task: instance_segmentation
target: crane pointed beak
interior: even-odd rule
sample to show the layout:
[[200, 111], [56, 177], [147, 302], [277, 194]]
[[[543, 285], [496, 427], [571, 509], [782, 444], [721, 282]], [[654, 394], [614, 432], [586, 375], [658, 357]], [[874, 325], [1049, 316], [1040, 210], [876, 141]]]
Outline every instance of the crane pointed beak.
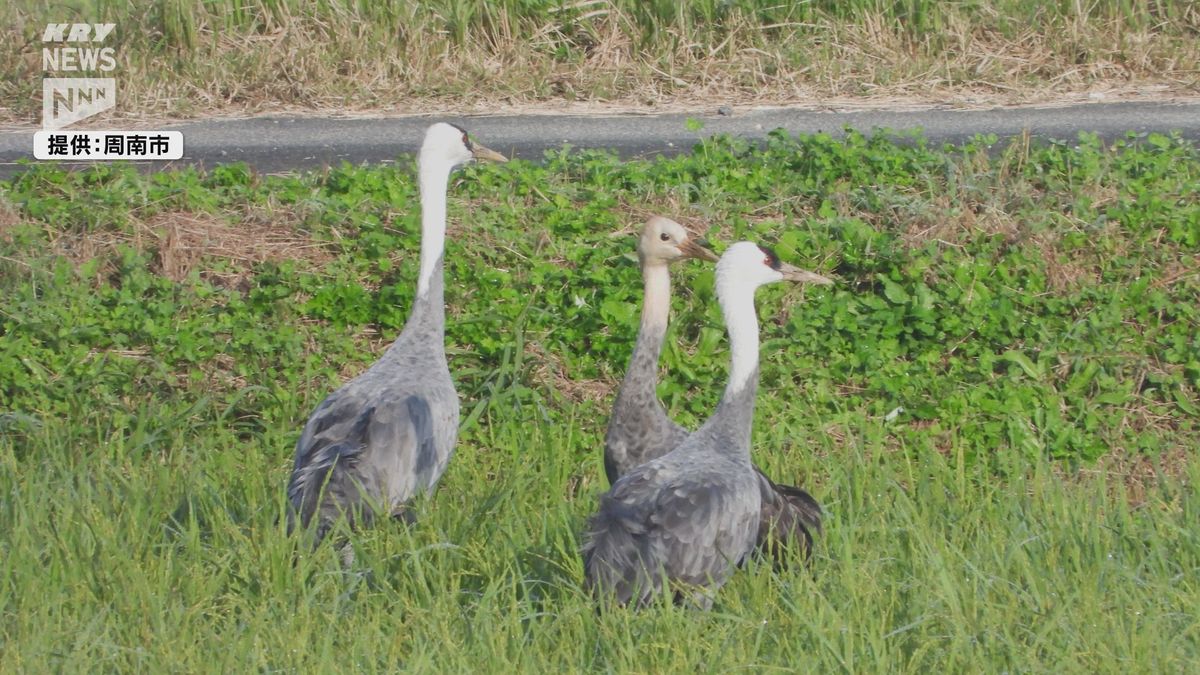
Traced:
[[713, 262], [717, 262], [718, 258], [712, 251], [694, 240], [689, 239], [680, 244], [680, 249], [683, 253], [685, 257], [693, 258]]
[[478, 161], [486, 161], [503, 163], [509, 161], [505, 156], [478, 143], [472, 143], [471, 149], [474, 159]]
[[813, 272], [801, 269], [786, 263], [781, 263], [779, 271], [782, 273], [785, 280], [802, 283], [807, 283], [821, 285], [832, 285], [834, 281], [829, 278]]

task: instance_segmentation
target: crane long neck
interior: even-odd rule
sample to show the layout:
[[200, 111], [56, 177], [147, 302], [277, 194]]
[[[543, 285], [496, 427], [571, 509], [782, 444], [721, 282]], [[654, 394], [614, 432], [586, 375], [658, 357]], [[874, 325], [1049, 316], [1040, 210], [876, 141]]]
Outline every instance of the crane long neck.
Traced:
[[731, 364], [728, 383], [714, 415], [710, 420], [713, 430], [729, 441], [718, 445], [748, 459], [752, 424], [758, 381], [759, 332], [756, 311], [754, 305], [754, 286], [747, 284], [737, 284], [732, 287], [718, 288], [718, 294], [729, 336], [731, 351]]
[[447, 188], [451, 167], [439, 162], [422, 160], [420, 164], [419, 177], [421, 204], [421, 222], [422, 226], [420, 256], [420, 268], [416, 298], [410, 321], [420, 320], [440, 326], [444, 323], [444, 276], [443, 267], [447, 206]]
[[442, 259], [444, 251], [447, 210], [447, 186], [451, 167], [432, 161], [422, 161], [419, 170], [420, 195], [422, 216], [422, 231], [420, 255], [420, 271], [417, 294], [419, 299], [431, 290], [434, 274]]
[[639, 333], [622, 387], [622, 392], [649, 392], [653, 398], [657, 383], [658, 364], [663, 346], [669, 318], [671, 294], [669, 270], [665, 263], [646, 263], [642, 268], [644, 287], [644, 295]]
[[736, 395], [749, 385], [756, 385], [759, 357], [759, 330], [756, 310], [754, 304], [754, 286], [739, 285], [720, 295], [719, 299], [730, 339], [731, 363], [729, 378], [724, 398], [730, 398]]

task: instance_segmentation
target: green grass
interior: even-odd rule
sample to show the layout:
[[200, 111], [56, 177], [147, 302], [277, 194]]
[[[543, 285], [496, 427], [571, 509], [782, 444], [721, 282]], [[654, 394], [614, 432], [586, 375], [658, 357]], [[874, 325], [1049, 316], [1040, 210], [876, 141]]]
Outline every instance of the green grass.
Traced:
[[1099, 92], [1110, 98], [1152, 90], [1170, 95], [1195, 95], [1200, 88], [1200, 8], [1184, 0], [1060, 2], [1033, 0], [979, 0], [968, 2], [853, 0], [812, 0], [801, 2], [702, 0], [684, 3], [660, 0], [509, 1], [459, 0], [366, 2], [351, 0], [156, 0], [145, 2], [15, 0], [0, 6], [0, 22], [19, 38], [0, 43], [0, 71], [14, 75], [0, 80], [0, 113], [10, 121], [37, 122], [43, 69], [41, 34], [47, 22], [113, 22], [118, 27], [102, 46], [115, 48], [121, 92], [117, 114], [136, 117], [295, 109], [425, 112], [446, 109], [490, 111], [555, 103], [613, 104], [643, 108], [670, 104], [714, 109], [717, 105], [901, 98], [934, 103], [986, 104], [1060, 100]]
[[[257, 670], [557, 670], [683, 671], [773, 667], [818, 672], [922, 672], [937, 666], [954, 671], [1185, 672], [1197, 666], [1200, 547], [1194, 524], [1200, 515], [1194, 487], [1165, 486], [1140, 510], [1125, 506], [1119, 486], [1104, 478], [1063, 483], [1041, 461], [1028, 466], [1029, 476], [1001, 482], [935, 454], [907, 456], [885, 451], [880, 430], [865, 428], [838, 454], [790, 457], [789, 466], [817, 475], [831, 516], [812, 574], [752, 567], [738, 574], [708, 615], [669, 607], [597, 616], [581, 588], [576, 533], [595, 500], [596, 485], [570, 500], [572, 474], [595, 474], [596, 437], [571, 426], [504, 420], [493, 425], [489, 444], [465, 443], [418, 527], [377, 530], [358, 538], [355, 572], [345, 575], [328, 548], [291, 566], [292, 549], [279, 526], [287, 433], [278, 432], [250, 442], [227, 429], [173, 424], [148, 448], [125, 441], [79, 448], [80, 438], [39, 431], [40, 457], [17, 462], [7, 443], [4, 461], [3, 664], [6, 671], [76, 669], [204, 671]], [[91, 428], [86, 435], [107, 437], [111, 430]]]
[[[677, 158], [623, 162], [604, 152], [550, 153], [543, 164], [471, 167], [451, 184], [447, 337], [466, 418], [457, 455], [414, 528], [385, 527], [355, 536], [356, 563], [347, 573], [329, 547], [298, 558], [280, 523], [292, 447], [305, 416], [335, 384], [366, 366], [403, 323], [416, 267], [416, 194], [409, 168], [339, 168], [324, 174], [263, 178], [239, 166], [144, 175], [117, 166], [70, 174], [42, 165], [0, 187], [0, 670], [504, 670], [723, 671], [737, 668], [864, 672], [928, 671], [1186, 672], [1200, 665], [1197, 414], [1200, 409], [1200, 152], [1167, 136], [996, 147], [992, 138], [945, 149], [852, 134], [845, 139], [775, 135], [764, 149], [716, 138]], [[749, 567], [736, 575], [708, 614], [670, 607], [598, 615], [580, 586], [579, 531], [604, 487], [599, 452], [611, 386], [623, 371], [636, 329], [639, 287], [632, 237], [611, 234], [653, 212], [674, 215], [722, 246], [743, 237], [775, 244], [783, 259], [837, 276], [833, 289], [762, 289], [763, 373], [755, 436], [756, 458], [771, 474], [807, 486], [828, 508], [828, 526], [811, 571]], [[694, 263], [677, 268], [674, 324], [660, 393], [676, 417], [693, 425], [711, 411], [724, 379], [728, 353], [712, 297], [712, 270]]]

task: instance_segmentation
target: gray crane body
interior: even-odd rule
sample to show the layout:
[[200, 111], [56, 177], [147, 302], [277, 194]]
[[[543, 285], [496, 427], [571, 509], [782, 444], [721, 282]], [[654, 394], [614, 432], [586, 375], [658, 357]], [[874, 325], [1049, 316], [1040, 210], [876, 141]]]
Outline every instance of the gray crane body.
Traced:
[[603, 589], [621, 604], [646, 605], [670, 581], [678, 598], [686, 598], [705, 608], [711, 605], [711, 590], [720, 587], [754, 547], [759, 526], [761, 499], [758, 477], [749, 457], [750, 434], [757, 384], [757, 368], [743, 389], [731, 395], [727, 392], [711, 418], [673, 450], [624, 474], [601, 500], [599, 511], [590, 521], [588, 539], [583, 552], [587, 583], [594, 590]]
[[[658, 364], [665, 336], [665, 327], [642, 324], [627, 372], [617, 395], [606, 432], [604, 460], [605, 472], [611, 486], [631, 470], [680, 446], [691, 433], [669, 417], [658, 399], [656, 390]], [[779, 545], [790, 540], [798, 541], [806, 554], [812, 547], [814, 533], [822, 530], [822, 510], [818, 502], [806, 491], [797, 487], [775, 483], [760, 469], [754, 466], [761, 495], [761, 514], [757, 539], [759, 547], [779, 557]]]
[[443, 272], [440, 260], [430, 277], [428, 290], [414, 302], [408, 321], [396, 341], [373, 366], [328, 396], [314, 411], [297, 443], [294, 467], [287, 493], [292, 506], [288, 525], [307, 527], [315, 516], [318, 522], [316, 537], [319, 542], [338, 518], [345, 517], [351, 526], [366, 525], [379, 513], [407, 518], [403, 505], [415, 495], [432, 491], [451, 458], [456, 441], [460, 404], [448, 370], [444, 346]]

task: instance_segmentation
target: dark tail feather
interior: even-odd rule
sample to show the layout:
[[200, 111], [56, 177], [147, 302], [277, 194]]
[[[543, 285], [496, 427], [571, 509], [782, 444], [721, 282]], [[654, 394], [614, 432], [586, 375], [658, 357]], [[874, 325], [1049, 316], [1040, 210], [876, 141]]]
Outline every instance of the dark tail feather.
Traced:
[[815, 534], [820, 535], [823, 531], [822, 521], [823, 511], [816, 499], [803, 489], [793, 486], [773, 484], [775, 491], [783, 497], [796, 517], [804, 526]]
[[761, 555], [772, 558], [777, 567], [787, 564], [789, 547], [800, 547], [800, 553], [805, 561], [810, 559], [815, 537], [822, 533], [822, 510], [818, 502], [806, 491], [798, 487], [776, 484], [759, 471], [760, 486], [762, 490], [762, 510], [756, 548]]

